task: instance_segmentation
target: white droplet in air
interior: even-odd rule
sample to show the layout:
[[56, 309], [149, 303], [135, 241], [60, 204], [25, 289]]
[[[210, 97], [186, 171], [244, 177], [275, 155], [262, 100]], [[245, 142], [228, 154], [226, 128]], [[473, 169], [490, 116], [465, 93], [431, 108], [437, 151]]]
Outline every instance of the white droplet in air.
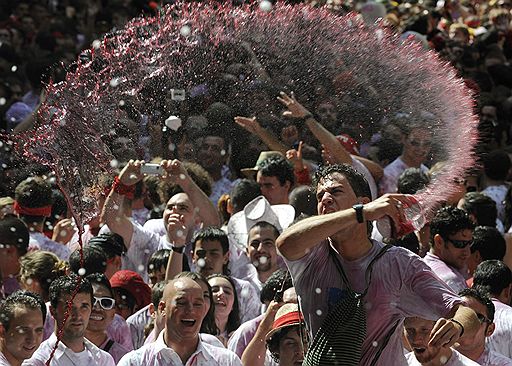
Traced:
[[2, 97], [0, 99], [0, 105], [5, 105], [6, 103], [6, 98]]
[[173, 116], [169, 116], [165, 121], [165, 125], [172, 130], [177, 131], [182, 125], [182, 121], [179, 117], [175, 116], [171, 115]]
[[250, 292], [248, 288], [243, 288], [241, 291], [241, 297], [244, 298], [248, 298], [250, 296]]
[[445, 356], [441, 356], [440, 359], [440, 363], [442, 364], [446, 364], [448, 362], [448, 358]]
[[272, 9], [272, 3], [270, 1], [266, 0], [261, 0], [259, 6], [260, 10], [264, 11], [265, 12], [270, 12]]
[[323, 312], [321, 311], [323, 310], [317, 309], [316, 312], [317, 315], [320, 316], [321, 316]]
[[65, 119], [61, 119], [59, 122], [59, 125], [63, 127], [64, 126], [66, 125], [66, 120]]
[[169, 143], [168, 147], [169, 151], [175, 151], [176, 149], [176, 145], [173, 143]]
[[99, 49], [101, 45], [101, 41], [99, 40], [94, 40], [92, 43], [93, 48], [98, 49]]
[[7, 169], [8, 165], [4, 163], [3, 162], [2, 167], [3, 169]]
[[10, 231], [15, 232], [16, 232], [16, 228], [15, 227], [11, 227], [10, 230]]
[[110, 85], [112, 87], [117, 87], [120, 83], [120, 79], [116, 77], [112, 79], [111, 78]]
[[62, 237], [64, 237], [68, 234], [67, 231], [68, 230], [62, 230], [59, 235]]
[[201, 258], [197, 260], [197, 264], [199, 266], [197, 267], [204, 268], [206, 264], [205, 259]]
[[377, 347], [378, 346], [378, 342], [377, 341], [373, 341], [372, 344], [373, 347]]
[[144, 270], [144, 265], [140, 264], [137, 268], [139, 272], [143, 272]]
[[26, 281], [27, 286], [28, 285], [31, 285], [33, 283], [33, 279], [32, 278], [28, 278]]
[[16, 72], [18, 68], [16, 65], [14, 65], [11, 67], [11, 71], [13, 72]]
[[119, 210], [119, 205], [115, 204], [113, 206], [114, 211], [115, 210]]
[[129, 178], [132, 180], [136, 180], [137, 179], [137, 175], [135, 174], [130, 174]]
[[84, 276], [86, 273], [86, 269], [84, 268], [80, 268], [78, 271], [78, 275], [80, 276]]
[[113, 158], [110, 162], [110, 166], [113, 168], [117, 168], [119, 164], [118, 160], [114, 159]]
[[179, 238], [183, 238], [184, 237], [184, 233], [183, 230], [177, 230], [177, 231], [176, 233]]
[[124, 100], [120, 100], [118, 104], [120, 106], [124, 106], [125, 105], [125, 101]]
[[185, 25], [180, 28], [180, 34], [184, 37], [188, 37], [191, 33], [191, 27], [189, 25]]
[[220, 153], [223, 157], [224, 156], [226, 155], [226, 152], [223, 148]]
[[370, 302], [366, 302], [364, 305], [365, 309], [367, 310], [371, 309], [372, 305]]
[[321, 288], [316, 288], [315, 291], [318, 295], [319, 294], [322, 292]]
[[148, 270], [153, 270], [154, 268], [154, 264], [149, 264], [148, 268], [150, 269]]
[[179, 177], [181, 180], [185, 180], [186, 178], [187, 177], [183, 174], [180, 174]]
[[259, 262], [262, 264], [266, 264], [268, 262], [268, 258], [264, 256], [262, 256], [259, 258]]

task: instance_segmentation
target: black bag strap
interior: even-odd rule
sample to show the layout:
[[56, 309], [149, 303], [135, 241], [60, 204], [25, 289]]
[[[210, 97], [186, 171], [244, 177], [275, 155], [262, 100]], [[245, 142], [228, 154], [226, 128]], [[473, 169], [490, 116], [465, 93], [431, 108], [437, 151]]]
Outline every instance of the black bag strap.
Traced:
[[373, 359], [370, 365], [370, 366], [374, 366], [379, 359], [384, 349], [387, 345], [391, 336], [395, 331], [397, 327], [400, 323], [399, 319], [395, 324], [388, 332], [383, 338], [384, 340], [381, 344], [379, 349]]
[[103, 349], [105, 352], [109, 352], [109, 351], [115, 342], [112, 340], [110, 338]]
[[[381, 248], [376, 256], [369, 263], [365, 273], [365, 289], [362, 293], [357, 296], [362, 297], [366, 295], [370, 285], [373, 268], [374, 263], [384, 255], [393, 245], [388, 244]], [[337, 256], [337, 252], [334, 249], [330, 240], [329, 243], [329, 251], [333, 258], [335, 264], [341, 276], [343, 281], [347, 287], [348, 291], [357, 294], [350, 286], [350, 283]]]

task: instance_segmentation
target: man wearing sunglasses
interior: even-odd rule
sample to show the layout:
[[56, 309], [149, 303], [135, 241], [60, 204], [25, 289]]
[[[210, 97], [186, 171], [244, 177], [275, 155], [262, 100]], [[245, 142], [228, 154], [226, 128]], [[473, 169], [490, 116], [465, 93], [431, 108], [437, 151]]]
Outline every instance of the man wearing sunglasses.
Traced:
[[431, 249], [424, 258], [425, 263], [430, 266], [434, 273], [446, 283], [455, 293], [467, 288], [466, 280], [468, 260], [471, 254], [470, 248], [473, 242], [473, 231], [475, 226], [468, 214], [463, 210], [449, 206], [441, 209], [435, 215], [430, 224]]
[[495, 329], [494, 319], [495, 311], [495, 306], [488, 296], [474, 289], [465, 289], [458, 294], [463, 298], [467, 305], [475, 311], [480, 322], [480, 327], [474, 335], [470, 334], [460, 338], [458, 342], [461, 345], [456, 349], [467, 357], [481, 365], [486, 366], [512, 366], [512, 360], [494, 351], [490, 350], [486, 344], [486, 338], [491, 336]]

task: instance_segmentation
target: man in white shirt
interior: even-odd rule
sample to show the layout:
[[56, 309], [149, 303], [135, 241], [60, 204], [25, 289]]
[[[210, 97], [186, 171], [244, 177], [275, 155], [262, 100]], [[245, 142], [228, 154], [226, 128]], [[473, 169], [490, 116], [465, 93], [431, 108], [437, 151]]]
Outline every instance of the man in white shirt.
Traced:
[[474, 288], [469, 288], [460, 292], [459, 296], [463, 297], [467, 306], [473, 309], [476, 313], [481, 324], [476, 333], [472, 336], [461, 337], [457, 350], [464, 355], [481, 365], [486, 366], [512, 366], [512, 360], [494, 351], [490, 350], [486, 343], [486, 339], [491, 336], [495, 329], [494, 318], [495, 312], [495, 308], [490, 298]]
[[199, 337], [199, 333], [203, 319], [205, 315], [204, 309], [205, 305], [203, 291], [199, 284], [189, 278], [180, 278], [171, 281], [166, 285], [163, 297], [159, 304], [159, 309], [165, 313], [166, 324], [164, 329], [160, 334], [155, 342], [153, 342], [125, 355], [118, 364], [118, 366], [140, 366], [145, 365], [162, 366], [203, 365], [242, 366], [240, 359], [232, 352], [220, 347], [216, 347], [202, 342]]
[[442, 346], [433, 346], [429, 343], [430, 335], [435, 323], [434, 321], [416, 317], [409, 317], [404, 320], [405, 336], [410, 346], [413, 351], [406, 355], [408, 365], [414, 366], [418, 366], [422, 365], [427, 366], [477, 366], [478, 364], [450, 347]]
[[46, 313], [46, 306], [39, 296], [30, 292], [18, 291], [11, 295], [0, 304], [0, 366], [20, 366], [24, 360], [30, 358], [41, 343], [43, 335], [43, 326]]
[[85, 338], [85, 334], [92, 308], [93, 296], [93, 290], [89, 281], [74, 274], [57, 278], [51, 285], [49, 290], [51, 315], [55, 320], [55, 331], [48, 340], [44, 341], [31, 357], [22, 364], [26, 366], [45, 366], [49, 360], [49, 366], [69, 366], [73, 365], [80, 366], [84, 365], [91, 366], [115, 366], [114, 360], [111, 355], [96, 346]]

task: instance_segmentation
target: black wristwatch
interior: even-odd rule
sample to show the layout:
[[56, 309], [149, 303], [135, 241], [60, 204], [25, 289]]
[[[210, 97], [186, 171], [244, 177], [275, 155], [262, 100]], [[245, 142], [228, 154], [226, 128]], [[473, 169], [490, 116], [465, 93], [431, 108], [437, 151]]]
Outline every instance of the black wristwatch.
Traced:
[[351, 207], [355, 210], [356, 214], [356, 216], [358, 223], [364, 223], [363, 208], [364, 207], [363, 204], [356, 204]]
[[185, 247], [185, 246], [178, 247], [174, 246], [171, 246], [171, 250], [177, 253], [183, 254]]

